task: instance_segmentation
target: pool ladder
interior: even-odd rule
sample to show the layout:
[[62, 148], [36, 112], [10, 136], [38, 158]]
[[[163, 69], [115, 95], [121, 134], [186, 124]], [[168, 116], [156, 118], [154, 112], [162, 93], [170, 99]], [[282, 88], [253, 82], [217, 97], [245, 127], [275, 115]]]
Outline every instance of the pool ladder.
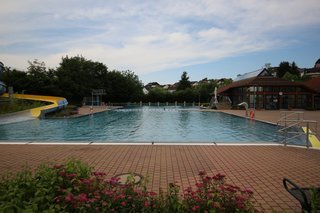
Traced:
[[[286, 145], [292, 141], [293, 139], [301, 137], [305, 135], [305, 137], [306, 147], [309, 148], [310, 146], [309, 138], [310, 134], [316, 135], [309, 130], [312, 129], [316, 132], [317, 132], [317, 121], [311, 120], [305, 120], [304, 117], [304, 112], [298, 111], [281, 111], [280, 118], [277, 122], [277, 126], [279, 127], [278, 133], [279, 132], [284, 135], [285, 139], [281, 142], [285, 145]], [[306, 130], [307, 131], [303, 131], [303, 126]]]

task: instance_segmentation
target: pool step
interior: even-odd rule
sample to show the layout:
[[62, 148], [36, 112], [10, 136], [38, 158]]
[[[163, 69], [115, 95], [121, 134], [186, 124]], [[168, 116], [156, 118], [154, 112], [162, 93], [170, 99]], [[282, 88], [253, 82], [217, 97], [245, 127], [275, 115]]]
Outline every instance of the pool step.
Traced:
[[[312, 132], [309, 128], [309, 140], [312, 145], [312, 147], [320, 148], [320, 142], [317, 137], [316, 137], [314, 133], [312, 133]], [[303, 130], [306, 134], [307, 132], [307, 127], [302, 127]]]

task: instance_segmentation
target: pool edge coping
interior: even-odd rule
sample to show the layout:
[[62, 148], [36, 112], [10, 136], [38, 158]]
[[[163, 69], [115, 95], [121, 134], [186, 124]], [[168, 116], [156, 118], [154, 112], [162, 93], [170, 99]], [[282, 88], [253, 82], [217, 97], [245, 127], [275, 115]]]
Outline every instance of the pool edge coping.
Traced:
[[107, 146], [105, 145], [114, 146], [145, 146], [149, 145], [154, 146], [205, 146], [217, 146], [221, 147], [226, 146], [233, 146], [237, 147], [244, 146], [242, 147], [256, 146], [279, 147], [283, 147], [300, 148], [304, 149], [319, 150], [320, 152], [320, 148], [314, 147], [309, 147], [309, 148], [305, 146], [291, 145], [290, 144], [286, 145], [277, 143], [240, 143], [242, 144], [236, 143], [216, 143], [218, 142], [212, 143], [190, 143], [168, 142], [139, 142], [139, 143], [121, 142], [123, 143], [115, 142], [104, 143], [100, 142], [85, 142], [81, 143], [77, 142], [73, 143], [67, 142], [35, 142], [31, 141], [23, 142], [16, 142], [12, 141], [12, 142], [8, 141], [10, 142], [5, 142], [1, 143], [0, 141], [0, 145], [61, 145], [66, 146], [64, 145], [75, 146], [86, 146], [90, 145], [97, 146]]

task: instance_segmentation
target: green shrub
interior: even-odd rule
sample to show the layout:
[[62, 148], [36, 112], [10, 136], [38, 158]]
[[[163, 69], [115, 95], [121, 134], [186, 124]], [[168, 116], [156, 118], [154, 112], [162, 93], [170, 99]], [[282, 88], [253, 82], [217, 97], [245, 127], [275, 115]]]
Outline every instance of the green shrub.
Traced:
[[145, 181], [135, 185], [133, 177], [129, 177], [126, 183], [120, 183], [118, 178], [105, 179], [105, 173], [99, 172], [92, 172], [92, 168], [77, 160], [71, 159], [61, 164], [41, 164], [33, 174], [30, 169], [26, 169], [14, 175], [5, 175], [0, 182], [0, 212], [160, 212], [188, 212], [192, 211], [197, 212], [251, 212], [255, 211], [250, 200], [253, 193], [249, 190], [242, 190], [238, 187], [226, 184], [224, 180], [224, 176], [219, 174], [211, 177], [202, 172], [200, 174], [201, 180], [196, 185], [197, 189], [194, 191], [190, 188], [184, 190], [184, 195], [180, 197], [179, 186], [175, 184], [170, 184], [167, 193], [161, 192], [159, 194], [147, 190]]

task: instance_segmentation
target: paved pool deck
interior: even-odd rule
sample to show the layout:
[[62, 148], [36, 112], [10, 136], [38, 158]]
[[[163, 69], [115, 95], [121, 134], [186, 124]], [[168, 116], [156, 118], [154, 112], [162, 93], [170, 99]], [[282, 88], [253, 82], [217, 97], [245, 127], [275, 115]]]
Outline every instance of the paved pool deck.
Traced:
[[[281, 110], [256, 110], [255, 113], [255, 119], [276, 124], [282, 115], [280, 115], [284, 112]], [[289, 111], [285, 111], [289, 114], [290, 113], [299, 112], [303, 112], [303, 119], [306, 120], [310, 120], [317, 121], [317, 125], [313, 124], [310, 124], [310, 129], [311, 127], [312, 131], [317, 133], [318, 138], [320, 138], [320, 110], [316, 111], [296, 110], [293, 110]], [[218, 110], [225, 113], [226, 113], [235, 115], [243, 117], [245, 117], [245, 110]], [[295, 116], [291, 116], [292, 119], [296, 118]]]
[[[1, 144], [0, 149], [0, 173], [3, 174], [7, 171], [16, 172], [26, 165], [35, 168], [42, 162], [51, 161], [60, 162], [68, 158], [73, 157], [80, 159], [95, 167], [95, 170], [105, 172], [108, 178], [124, 172], [134, 172], [139, 173], [150, 178], [148, 185], [149, 190], [159, 191], [160, 188], [166, 190], [169, 183], [175, 182], [183, 188], [194, 185], [198, 179], [198, 172], [204, 170], [210, 175], [221, 173], [227, 175], [227, 182], [246, 188], [253, 189], [255, 205], [259, 210], [266, 212], [300, 212], [300, 204], [286, 192], [282, 184], [283, 177], [287, 177], [302, 186], [320, 186], [320, 150], [283, 146], [259, 146], [213, 145], [117, 145], [37, 145], [33, 144], [21, 145], [11, 145]], [[256, 111], [256, 118], [274, 122], [279, 119], [280, 111]], [[314, 119], [320, 117], [320, 111], [310, 111], [313, 115], [306, 111], [306, 116], [310, 116]], [[240, 110], [225, 111], [225, 113], [244, 115], [244, 111]]]

